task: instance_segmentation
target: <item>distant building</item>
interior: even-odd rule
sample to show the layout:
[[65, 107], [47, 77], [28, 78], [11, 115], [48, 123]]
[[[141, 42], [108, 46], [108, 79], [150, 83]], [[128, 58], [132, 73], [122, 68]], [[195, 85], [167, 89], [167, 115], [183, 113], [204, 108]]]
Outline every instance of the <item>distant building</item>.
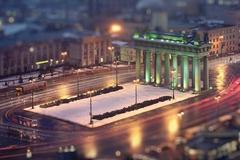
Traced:
[[73, 31], [62, 31], [48, 32], [44, 31], [38, 32], [30, 31], [26, 31], [10, 36], [1, 37], [0, 48], [0, 76], [5, 76], [15, 74], [19, 74], [36, 70], [40, 69], [44, 69], [61, 65], [67, 65], [79, 67], [98, 65], [100, 63], [104, 63], [111, 62], [112, 58], [107, 49], [109, 45], [109, 41], [107, 37], [102, 36], [98, 36], [90, 33], [85, 33]]
[[208, 40], [211, 45], [210, 55], [219, 55], [233, 53], [239, 53], [240, 51], [240, 27], [237, 25], [230, 25], [221, 24], [217, 25], [211, 25], [205, 26], [207, 25], [201, 26], [199, 27], [197, 31], [199, 33], [201, 41], [202, 40]]

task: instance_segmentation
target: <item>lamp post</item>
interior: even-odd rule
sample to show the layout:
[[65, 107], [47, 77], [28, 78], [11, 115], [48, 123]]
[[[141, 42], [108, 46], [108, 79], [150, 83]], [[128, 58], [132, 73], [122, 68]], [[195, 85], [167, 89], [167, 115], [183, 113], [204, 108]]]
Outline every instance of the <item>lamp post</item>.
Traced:
[[115, 46], [109, 46], [108, 49], [111, 55], [111, 59], [112, 57], [111, 62], [111, 68], [112, 66], [112, 65], [114, 54], [113, 52], [115, 48], [113, 47]]
[[115, 63], [115, 79], [116, 83], [115, 81], [116, 84], [116, 88], [118, 85], [118, 60], [116, 58]]
[[64, 74], [64, 69], [66, 58], [65, 58], [68, 54], [66, 51], [65, 52], [61, 52], [62, 59], [63, 67], [63, 72]]
[[34, 79], [30, 80], [30, 83], [32, 83], [31, 96], [31, 104], [33, 110], [34, 108], [34, 89], [33, 91], [34, 87]]
[[172, 98], [174, 101], [175, 97], [175, 84], [173, 83], [175, 83], [174, 79], [175, 81], [174, 73], [175, 75], [176, 71], [174, 68], [171, 72], [172, 74]]
[[135, 85], [135, 104], [137, 104], [137, 95], [138, 97], [137, 92], [137, 86], [139, 82], [139, 79], [135, 79], [137, 80], [133, 80], [133, 82]]
[[78, 69], [77, 72], [77, 97], [81, 96], [80, 95], [80, 90], [79, 85], [80, 81], [79, 83], [80, 79], [79, 75], [80, 69]]
[[92, 93], [94, 93], [94, 91], [88, 91], [87, 93], [89, 94], [90, 98], [90, 113], [89, 111], [90, 119], [90, 123], [88, 123], [92, 125], [93, 124], [92, 115]]

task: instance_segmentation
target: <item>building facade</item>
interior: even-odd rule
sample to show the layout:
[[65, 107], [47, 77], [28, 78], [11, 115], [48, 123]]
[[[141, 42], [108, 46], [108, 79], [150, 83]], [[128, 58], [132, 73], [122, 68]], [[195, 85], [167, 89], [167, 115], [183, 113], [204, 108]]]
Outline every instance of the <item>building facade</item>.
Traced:
[[228, 54], [235, 53], [239, 53], [240, 51], [240, 26], [238, 25], [223, 25], [219, 26], [207, 27], [200, 28], [200, 29], [198, 32], [202, 40], [204, 40], [204, 36], [206, 36], [207, 34], [208, 40], [211, 45], [210, 55], [215, 55], [215, 56]]
[[[173, 88], [178, 88], [183, 91], [186, 91], [192, 88], [194, 92], [198, 93], [203, 89], [208, 91], [209, 87], [209, 80], [208, 57], [208, 53], [210, 48], [209, 44], [202, 43], [195, 41], [190, 41], [184, 37], [170, 34], [161, 34], [151, 33], [142, 35], [137, 33], [133, 36], [134, 42], [134, 46], [136, 50], [136, 78], [141, 79], [147, 84], [153, 83], [158, 86], [162, 85]], [[144, 61], [144, 76], [142, 79], [141, 73], [141, 58], [142, 54]]]
[[64, 65], [69, 65], [75, 67], [81, 67], [97, 65], [100, 63], [110, 63], [112, 58], [107, 49], [110, 42], [107, 37], [80, 33], [74, 32], [58, 32], [56, 33], [43, 32], [39, 33], [29, 34], [20, 35], [12, 37], [3, 37], [0, 46], [1, 49], [0, 54], [0, 77], [16, 74], [20, 74], [41, 69], [46, 69], [50, 67], [54, 67]]

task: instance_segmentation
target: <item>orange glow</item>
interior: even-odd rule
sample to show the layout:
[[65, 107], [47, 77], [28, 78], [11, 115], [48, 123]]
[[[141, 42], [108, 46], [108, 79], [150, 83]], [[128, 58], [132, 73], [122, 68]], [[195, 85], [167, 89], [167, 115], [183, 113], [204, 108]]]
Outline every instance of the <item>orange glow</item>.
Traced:
[[180, 127], [179, 124], [180, 126], [180, 121], [183, 119], [179, 118], [179, 117], [176, 113], [175, 115], [170, 117], [166, 119], [166, 127], [167, 133], [169, 140], [174, 140], [176, 137], [179, 131]]
[[216, 81], [216, 87], [218, 91], [220, 91], [224, 89], [225, 86], [226, 72], [227, 74], [226, 70], [226, 66], [222, 65], [218, 65], [220, 66], [217, 66], [216, 70], [217, 74]]
[[130, 135], [129, 139], [130, 143], [132, 149], [136, 149], [140, 147], [142, 143], [142, 138], [143, 138], [142, 134], [142, 130], [140, 126], [138, 125], [134, 126], [130, 129]]
[[70, 92], [68, 88], [64, 85], [60, 85], [56, 88], [59, 88], [57, 89], [59, 98], [62, 99], [68, 98], [70, 96]]
[[96, 145], [96, 140], [95, 136], [89, 136], [91, 137], [87, 137], [87, 138], [83, 140], [87, 143], [84, 145], [84, 154], [86, 157], [87, 158], [92, 158], [90, 159], [96, 158], [98, 153]]
[[110, 30], [111, 33], [118, 33], [122, 31], [122, 26], [119, 24], [112, 24]]

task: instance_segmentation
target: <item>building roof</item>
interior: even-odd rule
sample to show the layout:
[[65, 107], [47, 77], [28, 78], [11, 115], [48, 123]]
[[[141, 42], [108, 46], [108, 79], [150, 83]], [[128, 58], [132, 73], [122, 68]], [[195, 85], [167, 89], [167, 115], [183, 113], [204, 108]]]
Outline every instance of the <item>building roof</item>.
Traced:
[[232, 27], [235, 25], [227, 24], [223, 23], [225, 22], [219, 21], [209, 21], [205, 23], [201, 23], [193, 27], [192, 28], [192, 29], [203, 30], [209, 30], [228, 27]]
[[96, 35], [90, 32], [81, 32], [74, 30], [69, 30], [51, 31], [41, 31], [29, 30], [26, 30], [22, 31], [10, 36], [4, 36], [0, 38], [0, 48], [10, 47], [12, 46], [19, 45], [23, 44], [28, 43], [42, 42], [52, 40], [71, 40], [69, 39], [75, 40], [73, 39], [77, 40], [87, 36], [96, 36]]
[[198, 46], [196, 47], [203, 45], [203, 42], [201, 42], [195, 39], [196, 38], [192, 36], [194, 35], [187, 35], [172, 33], [158, 33], [150, 32], [152, 33], [147, 33], [143, 34], [139, 33], [135, 33], [133, 36], [134, 41], [135, 40], [158, 41], [156, 42], [168, 43], [180, 45], [194, 46]]

